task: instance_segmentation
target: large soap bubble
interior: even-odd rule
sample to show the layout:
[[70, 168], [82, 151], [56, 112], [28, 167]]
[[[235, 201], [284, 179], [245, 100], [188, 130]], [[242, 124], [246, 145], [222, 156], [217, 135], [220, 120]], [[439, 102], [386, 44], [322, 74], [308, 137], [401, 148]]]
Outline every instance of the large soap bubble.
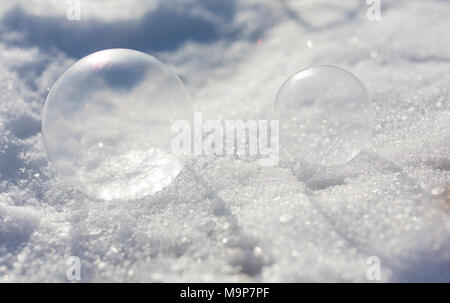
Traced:
[[278, 92], [274, 108], [275, 118], [280, 120], [280, 142], [283, 147], [303, 162], [324, 166], [342, 165], [348, 162], [362, 150], [370, 145], [375, 116], [375, 111], [364, 85], [353, 75], [342, 68], [331, 66], [313, 66], [297, 73], [290, 77], [282, 86]]
[[43, 110], [42, 127], [43, 138], [49, 159], [63, 178], [77, 189], [90, 195], [104, 200], [139, 198], [156, 192], [169, 185], [183, 167], [182, 162], [171, 153], [172, 123], [177, 120], [192, 120], [193, 110], [189, 96], [179, 78], [159, 61], [153, 57], [141, 52], [125, 49], [110, 49], [94, 53], [81, 59], [59, 78], [50, 91]]

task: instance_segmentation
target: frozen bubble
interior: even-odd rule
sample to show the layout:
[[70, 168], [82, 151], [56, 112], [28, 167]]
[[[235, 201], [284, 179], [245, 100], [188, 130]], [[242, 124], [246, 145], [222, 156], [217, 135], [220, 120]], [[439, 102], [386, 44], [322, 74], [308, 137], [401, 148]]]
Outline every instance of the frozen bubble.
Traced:
[[49, 159], [63, 178], [79, 190], [95, 197], [107, 200], [116, 199], [139, 198], [156, 192], [169, 185], [183, 167], [182, 161], [171, 153], [170, 145], [173, 135], [170, 127], [175, 120], [192, 120], [193, 110], [189, 96], [179, 78], [159, 61], [153, 57], [141, 52], [125, 49], [110, 49], [97, 52], [81, 59], [59, 78], [50, 91], [44, 107], [42, 121], [42, 132]]
[[375, 117], [375, 111], [364, 85], [353, 75], [344, 69], [332, 66], [313, 66], [297, 73], [290, 77], [282, 86], [278, 92], [274, 108], [275, 118], [280, 120], [280, 142], [283, 147], [302, 161], [313, 164], [328, 166], [345, 164], [363, 149], [369, 146]]

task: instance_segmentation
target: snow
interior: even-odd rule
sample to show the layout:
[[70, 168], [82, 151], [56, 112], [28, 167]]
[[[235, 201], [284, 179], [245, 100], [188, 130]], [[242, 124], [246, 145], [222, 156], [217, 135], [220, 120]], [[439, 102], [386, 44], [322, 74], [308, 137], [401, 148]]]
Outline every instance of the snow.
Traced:
[[[450, 112], [449, 101], [450, 39], [450, 6], [448, 1], [381, 1], [381, 21], [367, 21], [365, 1], [286, 1], [226, 0], [166, 1], [128, 1], [125, 10], [122, 1], [81, 1], [82, 17], [80, 21], [67, 21], [65, 1], [18, 1], [2, 2], [0, 13], [0, 282], [67, 282], [68, 256], [80, 257], [82, 281], [253, 282], [346, 281], [367, 282], [368, 256], [377, 256], [381, 263], [381, 282], [450, 281]], [[95, 200], [67, 186], [56, 174], [45, 154], [40, 128], [42, 106], [52, 84], [76, 60], [92, 52], [111, 47], [126, 47], [148, 52], [167, 64], [180, 75], [196, 106], [206, 119], [260, 119], [270, 116], [276, 93], [286, 78], [307, 66], [325, 64], [340, 66], [355, 74], [369, 90], [376, 109], [376, 123], [372, 145], [343, 167], [327, 168], [299, 164], [282, 151], [280, 165], [276, 167], [262, 167], [252, 159], [229, 157], [200, 157], [188, 165], [170, 186], [155, 194], [138, 200], [103, 201]]]

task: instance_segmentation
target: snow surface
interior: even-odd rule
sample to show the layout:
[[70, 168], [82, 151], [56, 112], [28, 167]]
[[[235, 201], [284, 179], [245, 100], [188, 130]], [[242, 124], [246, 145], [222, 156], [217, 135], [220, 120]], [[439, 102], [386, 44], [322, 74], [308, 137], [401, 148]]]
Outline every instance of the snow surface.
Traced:
[[[121, 1], [81, 1], [82, 17], [81, 21], [67, 21], [65, 1], [6, 0], [0, 9], [0, 281], [65, 282], [68, 256], [80, 257], [82, 281], [172, 281], [176, 282], [229, 281], [283, 282], [300, 281], [347, 281], [370, 282], [366, 276], [368, 256], [380, 257], [382, 281], [450, 281], [450, 110], [449, 106], [450, 54], [450, 1], [399, 1], [381, 0], [382, 17], [381, 21], [368, 21], [366, 1], [197, 0], [163, 1]], [[46, 95], [57, 77], [79, 58], [95, 51], [113, 47], [123, 47], [146, 51], [172, 67], [182, 78], [198, 110], [203, 112], [205, 118], [258, 119], [269, 116], [276, 93], [288, 76], [310, 65], [327, 64], [340, 66], [355, 74], [367, 86], [376, 107], [376, 126], [371, 148], [362, 152], [343, 168], [325, 168], [300, 165], [283, 153], [279, 167], [261, 167], [256, 160], [228, 157], [201, 157], [185, 169], [168, 188], [144, 199], [124, 201], [95, 201], [63, 184], [47, 160], [40, 131], [40, 115]]]

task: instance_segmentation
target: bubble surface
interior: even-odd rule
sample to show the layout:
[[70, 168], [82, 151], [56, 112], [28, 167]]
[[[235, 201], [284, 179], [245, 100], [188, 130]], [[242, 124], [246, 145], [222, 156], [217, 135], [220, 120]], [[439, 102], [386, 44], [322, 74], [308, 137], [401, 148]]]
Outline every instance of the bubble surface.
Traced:
[[169, 69], [154, 57], [138, 51], [126, 49], [110, 49], [97, 52], [80, 59], [56, 81], [48, 96], [44, 107], [42, 121], [42, 135], [49, 159], [63, 179], [84, 193], [104, 200], [140, 198], [158, 191], [170, 184], [182, 169], [183, 163], [179, 158], [171, 153], [171, 141], [174, 135], [171, 131], [171, 124], [178, 119], [191, 121], [193, 113], [192, 105], [188, 94], [179, 78]]
[[332, 66], [313, 66], [297, 73], [287, 79], [278, 92], [274, 108], [275, 119], [279, 119], [280, 131], [280, 145], [298, 159], [307, 163], [325, 166], [341, 165], [346, 163], [358, 154], [361, 150], [370, 146], [371, 138], [375, 117], [375, 111], [365, 87], [356, 77], [349, 72], [341, 68]]

